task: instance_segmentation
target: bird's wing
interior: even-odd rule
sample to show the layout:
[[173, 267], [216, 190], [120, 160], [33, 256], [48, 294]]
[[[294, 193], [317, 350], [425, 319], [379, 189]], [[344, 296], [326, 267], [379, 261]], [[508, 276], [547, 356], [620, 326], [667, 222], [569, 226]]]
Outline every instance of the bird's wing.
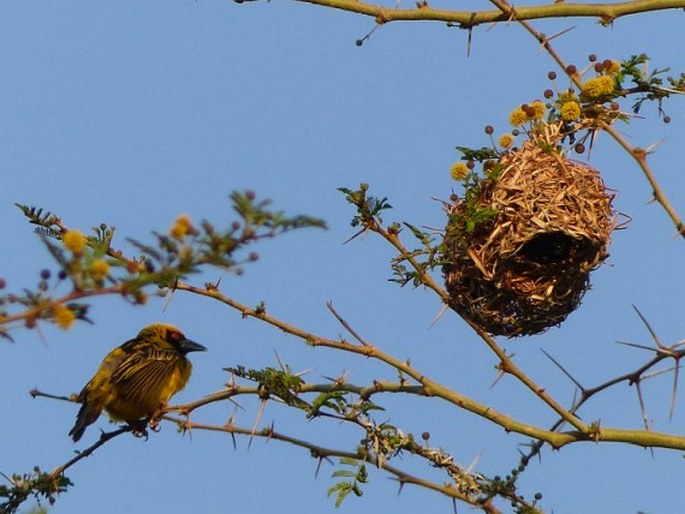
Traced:
[[81, 391], [77, 399], [78, 403], [85, 403], [89, 401], [93, 401], [96, 397], [102, 396], [102, 392], [107, 390], [110, 379], [113, 373], [127, 357], [127, 353], [120, 348], [116, 348], [105, 357], [96, 373]]
[[122, 361], [112, 375], [111, 381], [113, 385], [118, 385], [120, 393], [125, 399], [136, 402], [143, 401], [147, 398], [155, 397], [165, 402], [167, 398], [160, 398], [170, 379], [178, 367], [178, 360], [183, 357], [174, 352], [152, 348], [139, 348], [134, 352]]
[[128, 356], [127, 352], [121, 347], [113, 350], [105, 357], [98, 370], [95, 374], [79, 394], [77, 401], [82, 404], [77, 416], [76, 423], [69, 433], [75, 441], [79, 441], [87, 426], [93, 423], [99, 416], [111, 398], [112, 391], [110, 386], [112, 374]]

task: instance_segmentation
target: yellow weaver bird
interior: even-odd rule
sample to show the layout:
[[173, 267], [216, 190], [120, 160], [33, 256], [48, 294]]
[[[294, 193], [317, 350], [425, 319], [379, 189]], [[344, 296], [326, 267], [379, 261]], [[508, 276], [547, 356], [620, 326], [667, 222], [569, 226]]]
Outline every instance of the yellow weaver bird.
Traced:
[[171, 397], [185, 386], [191, 374], [192, 366], [185, 354], [194, 351], [206, 351], [205, 347], [188, 339], [179, 329], [169, 324], [157, 323], [143, 328], [135, 338], [114, 349], [105, 357], [96, 373], [79, 394], [77, 401], [82, 404], [77, 416], [75, 426], [68, 432], [75, 442], [79, 440], [88, 426], [95, 422], [104, 408], [113, 420], [125, 421], [133, 426], [143, 418], [148, 419], [165, 406]]

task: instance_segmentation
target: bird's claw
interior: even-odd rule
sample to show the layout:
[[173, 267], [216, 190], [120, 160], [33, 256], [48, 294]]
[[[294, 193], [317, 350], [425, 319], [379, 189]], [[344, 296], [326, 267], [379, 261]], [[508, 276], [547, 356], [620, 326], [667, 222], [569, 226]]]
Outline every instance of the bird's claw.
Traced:
[[160, 423], [158, 418], [152, 418], [149, 422], [149, 427], [152, 431], [156, 433], [160, 431], [161, 429]]
[[150, 416], [147, 423], [150, 429], [155, 432], [159, 432], [161, 428], [160, 425], [161, 418], [165, 412], [165, 405], [160, 405], [157, 411]]
[[146, 425], [147, 425], [147, 420], [136, 420], [138, 421], [129, 422], [129, 427], [130, 425], [132, 435], [139, 438], [144, 437], [147, 442], [149, 436]]

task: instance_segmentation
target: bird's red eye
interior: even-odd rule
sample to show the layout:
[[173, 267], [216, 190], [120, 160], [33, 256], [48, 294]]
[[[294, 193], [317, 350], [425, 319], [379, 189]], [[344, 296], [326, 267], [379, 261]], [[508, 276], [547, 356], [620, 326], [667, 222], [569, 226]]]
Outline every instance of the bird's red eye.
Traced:
[[175, 331], [171, 331], [167, 333], [167, 341], [172, 342], [176, 342], [182, 339], [184, 337], [179, 332]]

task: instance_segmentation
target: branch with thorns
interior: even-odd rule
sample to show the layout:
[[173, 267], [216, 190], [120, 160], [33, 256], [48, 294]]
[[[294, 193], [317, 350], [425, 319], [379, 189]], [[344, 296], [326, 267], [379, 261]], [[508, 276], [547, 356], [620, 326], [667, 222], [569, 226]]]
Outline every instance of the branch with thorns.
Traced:
[[623, 442], [641, 446], [685, 449], [685, 437], [660, 432], [603, 427], [599, 428], [597, 423], [587, 424], [583, 422], [570, 410], [563, 407], [542, 387], [537, 384], [525, 374], [490, 336], [486, 334], [481, 335], [500, 360], [500, 370], [517, 378], [566, 422], [573, 423], [574, 430], [562, 432], [537, 427], [512, 418], [487, 405], [482, 404], [431, 379], [407, 362], [394, 357], [372, 344], [353, 343], [343, 338], [335, 340], [316, 335], [286, 322], [269, 314], [263, 305], [256, 309], [247, 306], [213, 288], [208, 289], [194, 286], [184, 282], [178, 282], [177, 290], [212, 298], [238, 311], [242, 317], [257, 319], [300, 339], [314, 347], [322, 347], [356, 354], [376, 360], [388, 365], [421, 386], [422, 395], [440, 398], [457, 407], [463, 409], [498, 425], [507, 431], [529, 436], [544, 442], [557, 449], [569, 444], [584, 441], [604, 441]]
[[[530, 436], [535, 439], [531, 453], [522, 457], [522, 464], [526, 464], [531, 456], [537, 454], [545, 442], [556, 448], [575, 442], [586, 441], [618, 441], [652, 447], [657, 446], [685, 449], [685, 438], [649, 431], [625, 430], [600, 427], [598, 423], [589, 424], [584, 431], [558, 432], [568, 418], [576, 419], [575, 413], [590, 397], [620, 382], [639, 383], [647, 371], [666, 358], [678, 359], [685, 351], [676, 349], [681, 343], [668, 347], [664, 346], [641, 314], [642, 319], [655, 340], [657, 356], [637, 370], [593, 388], [585, 388], [564, 369], [560, 367], [581, 390], [581, 398], [568, 410], [568, 414], [548, 431], [517, 422], [488, 407], [481, 406], [471, 399], [426, 378], [408, 363], [393, 358], [363, 338], [329, 303], [328, 308], [345, 329], [355, 338], [356, 344], [342, 338], [335, 340], [323, 338], [289, 325], [267, 313], [263, 306], [258, 309], [252, 309], [224, 296], [216, 288], [200, 289], [179, 281], [178, 290], [211, 297], [228, 305], [240, 312], [244, 317], [253, 317], [298, 337], [313, 346], [347, 351], [381, 361], [400, 372], [402, 378], [399, 382], [376, 381], [366, 387], [350, 384], [343, 375], [323, 384], [302, 384], [291, 392], [299, 402], [284, 400], [284, 394], [274, 394], [261, 384], [254, 386], [237, 385], [234, 375], [226, 388], [189, 403], [168, 408], [167, 412], [180, 412], [184, 417], [180, 418], [167, 414], [162, 418], [175, 423], [183, 430], [212, 430], [261, 438], [272, 438], [310, 449], [312, 455], [321, 460], [332, 456], [355, 459], [370, 463], [395, 475], [400, 484], [414, 484], [437, 491], [457, 500], [466, 502], [486, 512], [498, 512], [491, 502], [495, 496], [503, 496], [502, 490], [495, 494], [488, 492], [488, 481], [483, 477], [453, 463], [452, 457], [440, 450], [417, 444], [411, 438], [401, 437], [397, 443], [398, 431], [393, 431], [393, 443], [389, 444], [381, 425], [376, 425], [366, 416], [338, 414], [313, 409], [314, 403], [300, 398], [303, 394], [314, 393], [326, 394], [340, 392], [356, 395], [364, 401], [383, 393], [401, 393], [419, 396], [429, 395], [441, 398], [452, 404], [475, 413], [502, 426], [507, 430]], [[233, 416], [226, 425], [213, 425], [192, 422], [189, 418], [190, 413], [203, 406], [223, 400], [231, 400], [240, 395], [258, 396], [264, 402], [276, 399], [317, 416], [333, 418], [341, 422], [351, 422], [364, 430], [372, 441], [365, 451], [349, 452], [327, 448], [278, 433], [273, 428], [259, 429], [262, 407], [251, 429], [235, 427]], [[407, 474], [387, 463], [386, 453], [403, 450], [428, 460], [433, 466], [443, 468], [452, 478], [452, 484], [442, 485]], [[132, 429], [123, 427], [115, 431], [103, 434], [96, 443], [53, 471], [52, 476], [56, 477], [113, 438]], [[71, 401], [72, 397], [58, 396], [33, 390], [32, 396]], [[501, 372], [517, 370], [515, 375], [523, 372], [516, 367], [510, 368], [504, 367]], [[279, 360], [283, 373], [290, 369]], [[506, 366], [513, 365], [510, 358], [505, 355]], [[525, 501], [517, 495], [517, 501]]]
[[[685, 3], [681, 0], [646, 0], [599, 4], [587, 3], [570, 3], [560, 2], [518, 7], [505, 13], [500, 10], [462, 11], [434, 8], [425, 0], [415, 1], [416, 7], [409, 9], [399, 9], [397, 2], [394, 8], [372, 3], [350, 0], [296, 0], [302, 2], [373, 17], [377, 26], [396, 21], [431, 21], [446, 22], [450, 25], [469, 30], [479, 25], [538, 19], [573, 17], [578, 18], [585, 17], [596, 18], [604, 25], [609, 25], [616, 19], [627, 15], [653, 11], [685, 8]], [[247, 0], [233, 0], [237, 3], [243, 3]]]

